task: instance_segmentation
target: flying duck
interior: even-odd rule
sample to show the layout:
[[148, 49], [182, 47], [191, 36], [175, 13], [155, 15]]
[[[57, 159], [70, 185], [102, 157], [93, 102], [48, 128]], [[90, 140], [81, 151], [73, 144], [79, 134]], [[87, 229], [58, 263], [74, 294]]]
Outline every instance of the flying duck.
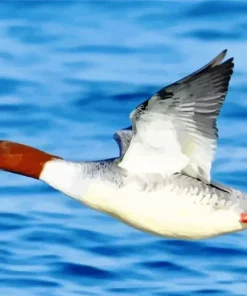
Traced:
[[183, 239], [202, 239], [247, 229], [247, 195], [237, 190], [212, 181], [210, 173], [217, 145], [218, 133], [216, 121], [227, 93], [234, 66], [233, 57], [225, 61], [226, 49], [205, 66], [188, 76], [161, 89], [151, 97], [136, 107], [130, 114], [131, 126], [116, 132], [114, 138], [119, 146], [120, 153], [118, 157], [99, 161], [72, 162], [28, 146], [8, 141], [0, 141], [0, 169], [14, 173], [38, 179], [95, 210], [106, 213], [139, 230], [160, 236]]

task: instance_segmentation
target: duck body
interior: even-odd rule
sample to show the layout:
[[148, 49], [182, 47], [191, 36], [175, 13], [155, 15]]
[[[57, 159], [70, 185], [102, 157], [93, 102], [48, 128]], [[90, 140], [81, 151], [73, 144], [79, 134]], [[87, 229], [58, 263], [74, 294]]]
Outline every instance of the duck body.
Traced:
[[71, 162], [25, 145], [7, 141], [0, 141], [0, 169], [11, 172], [42, 180], [56, 189], [98, 211], [106, 213], [137, 229], [161, 236], [183, 239], [202, 239], [242, 230], [247, 229], [247, 196], [239, 191], [216, 183], [211, 181], [211, 168], [217, 145], [218, 134], [217, 119], [226, 96], [234, 65], [233, 58], [223, 61], [226, 54], [226, 49], [203, 67], [186, 77], [161, 89], [151, 97], [136, 107], [130, 114], [132, 126], [118, 131], [113, 135], [120, 148], [119, 157], [101, 161], [87, 162]]
[[[206, 184], [199, 180], [180, 174], [165, 177], [155, 174], [138, 175], [129, 173], [117, 165], [115, 160], [78, 164], [61, 160], [52, 160], [46, 164], [41, 175], [40, 179], [75, 199], [98, 211], [106, 213], [135, 228], [146, 232], [161, 236], [184, 239], [202, 239], [246, 229], [247, 224], [241, 222], [241, 214], [247, 207], [247, 196], [239, 191], [216, 183]], [[55, 174], [58, 179], [53, 179]]]

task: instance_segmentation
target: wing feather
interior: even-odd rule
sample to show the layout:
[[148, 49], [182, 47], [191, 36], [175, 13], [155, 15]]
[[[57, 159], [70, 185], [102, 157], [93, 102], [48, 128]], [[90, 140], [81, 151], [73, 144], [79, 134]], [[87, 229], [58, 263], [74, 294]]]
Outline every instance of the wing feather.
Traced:
[[120, 157], [122, 157], [126, 152], [129, 146], [132, 136], [132, 131], [130, 126], [129, 128], [123, 129], [116, 132], [113, 136], [114, 140], [116, 141], [119, 147], [120, 153]]
[[227, 51], [223, 51], [208, 64], [192, 74], [168, 86], [163, 88], [148, 100], [141, 104], [131, 112], [130, 117], [132, 122], [133, 134], [130, 144], [124, 156], [122, 161], [119, 165], [128, 170], [137, 173], [159, 173], [164, 175], [182, 172], [205, 182], [210, 182], [210, 172], [216, 149], [218, 136], [216, 121], [228, 90], [229, 82], [234, 68], [233, 58], [221, 63]]

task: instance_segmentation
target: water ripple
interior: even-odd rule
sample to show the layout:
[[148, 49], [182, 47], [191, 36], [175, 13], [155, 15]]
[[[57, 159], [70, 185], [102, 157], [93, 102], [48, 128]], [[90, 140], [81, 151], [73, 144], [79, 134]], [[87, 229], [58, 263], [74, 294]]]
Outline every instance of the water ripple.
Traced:
[[[246, 147], [247, 90], [246, 85], [246, 20], [247, 4], [243, 1], [173, 1], [74, 1], [53, 2], [31, 1], [7, 1], [0, 3], [1, 46], [0, 55], [0, 138], [24, 143], [63, 157], [75, 160], [108, 158], [118, 154], [118, 147], [111, 137], [115, 131], [130, 124], [129, 114], [134, 108], [164, 86], [196, 70], [223, 49], [228, 47], [230, 56], [235, 55], [235, 71], [228, 96], [219, 121], [219, 147], [213, 169], [213, 178], [246, 191], [246, 173], [247, 168]], [[96, 212], [35, 180], [1, 171], [0, 268], [0, 295], [17, 296], [49, 295], [54, 296], [96, 295], [189, 296], [194, 295], [229, 296], [246, 294], [246, 277], [247, 255], [245, 245], [246, 233], [234, 234], [204, 241], [183, 241], [159, 238], [139, 232], [105, 215]]]

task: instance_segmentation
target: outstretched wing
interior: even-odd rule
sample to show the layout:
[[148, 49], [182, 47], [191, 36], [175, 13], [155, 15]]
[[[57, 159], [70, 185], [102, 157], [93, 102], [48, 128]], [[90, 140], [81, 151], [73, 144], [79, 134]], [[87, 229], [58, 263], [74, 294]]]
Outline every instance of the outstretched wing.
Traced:
[[130, 144], [130, 143], [132, 136], [132, 132], [131, 127], [128, 127], [128, 128], [117, 131], [113, 136], [114, 140], [116, 141], [119, 147], [120, 153], [120, 157], [122, 157], [126, 152]]
[[224, 51], [201, 69], [175, 83], [163, 88], [148, 100], [138, 106], [135, 110], [131, 112], [130, 117], [132, 122], [133, 134], [130, 145], [119, 165], [129, 171], [137, 173], [159, 173], [163, 175], [169, 175], [178, 172], [182, 172], [193, 177], [198, 178], [205, 182], [210, 182], [210, 172], [216, 149], [218, 134], [216, 120], [228, 90], [229, 81], [233, 72], [233, 58], [221, 63], [225, 56], [226, 51]]

